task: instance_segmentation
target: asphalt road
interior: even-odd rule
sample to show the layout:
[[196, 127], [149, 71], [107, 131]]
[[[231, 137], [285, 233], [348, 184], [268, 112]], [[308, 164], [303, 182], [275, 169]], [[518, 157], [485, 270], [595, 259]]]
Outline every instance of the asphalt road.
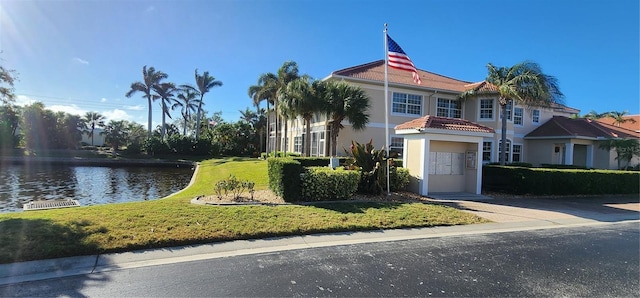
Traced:
[[129, 297], [133, 296], [174, 297], [197, 296], [407, 296], [574, 296], [602, 297], [607, 296], [637, 296], [640, 292], [640, 226], [637, 222], [597, 226], [458, 236], [304, 249], [126, 269], [0, 286], [0, 297], [14, 296]]

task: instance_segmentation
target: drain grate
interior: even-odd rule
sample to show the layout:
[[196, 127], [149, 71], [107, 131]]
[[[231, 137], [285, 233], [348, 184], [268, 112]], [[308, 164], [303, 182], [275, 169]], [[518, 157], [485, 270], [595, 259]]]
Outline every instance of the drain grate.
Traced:
[[52, 200], [50, 201], [34, 201], [27, 203], [23, 205], [23, 210], [26, 211], [38, 210], [51, 209], [63, 208], [72, 207], [77, 207], [81, 204], [76, 200]]

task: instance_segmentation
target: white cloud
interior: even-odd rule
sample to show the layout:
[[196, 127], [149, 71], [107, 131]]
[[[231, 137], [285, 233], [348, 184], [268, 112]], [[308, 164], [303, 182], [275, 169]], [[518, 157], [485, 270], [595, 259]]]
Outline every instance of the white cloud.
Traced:
[[137, 105], [133, 106], [125, 106], [125, 107], [127, 110], [138, 111], [144, 110], [144, 106], [142, 105]]
[[106, 117], [108, 121], [115, 120], [125, 120], [129, 121], [134, 118], [126, 112], [126, 111], [118, 109], [113, 109], [115, 110], [108, 111], [104, 111], [102, 114]]
[[55, 112], [63, 112], [68, 113], [74, 115], [84, 115], [87, 111], [83, 109], [74, 104], [70, 104], [72, 105], [56, 105], [48, 106], [44, 107]]
[[105, 98], [101, 98], [100, 102], [103, 103], [107, 101], [107, 99]]
[[89, 65], [89, 62], [80, 58], [76, 57], [75, 57], [71, 60], [76, 63], [85, 65]]
[[24, 106], [29, 105], [36, 102], [38, 100], [35, 100], [27, 96], [23, 95], [17, 95], [16, 98], [16, 105], [20, 106]]

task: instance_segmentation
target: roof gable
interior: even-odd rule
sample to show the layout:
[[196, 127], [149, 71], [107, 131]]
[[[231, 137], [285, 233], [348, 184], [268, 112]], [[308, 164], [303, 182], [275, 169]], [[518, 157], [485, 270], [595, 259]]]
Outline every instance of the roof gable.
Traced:
[[[388, 74], [389, 82], [393, 83], [444, 90], [459, 92], [466, 91], [465, 86], [471, 83], [418, 69], [418, 73], [423, 84], [415, 83], [410, 72], [405, 71], [392, 68], [388, 68]], [[343, 69], [332, 72], [331, 76], [346, 77], [383, 82], [385, 69], [383, 60], [376, 61]]]
[[525, 138], [536, 138], [559, 137], [575, 138], [579, 137], [596, 139], [601, 138], [640, 138], [640, 133], [634, 131], [595, 121], [583, 118], [572, 119], [561, 116], [555, 116], [525, 136]]
[[495, 132], [492, 128], [485, 126], [463, 119], [443, 117], [429, 115], [412, 120], [396, 126], [394, 130], [401, 130], [416, 129], [420, 130], [427, 129], [437, 129], [472, 132], [491, 133]]

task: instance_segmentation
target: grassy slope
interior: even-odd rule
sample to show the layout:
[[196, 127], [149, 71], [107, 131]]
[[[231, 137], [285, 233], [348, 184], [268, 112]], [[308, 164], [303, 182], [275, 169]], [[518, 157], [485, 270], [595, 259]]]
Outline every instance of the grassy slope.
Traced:
[[241, 179], [248, 179], [256, 182], [256, 189], [267, 189], [266, 161], [233, 158], [208, 160], [201, 163], [194, 185], [180, 193], [161, 200], [17, 213], [0, 214], [0, 263], [138, 249], [261, 237], [304, 234], [322, 232], [465, 224], [486, 222], [476, 216], [443, 206], [415, 203], [408, 204], [386, 203], [340, 203], [311, 206], [294, 205], [280, 206], [206, 206], [189, 204], [194, 196], [213, 194], [213, 183], [232, 174]]

